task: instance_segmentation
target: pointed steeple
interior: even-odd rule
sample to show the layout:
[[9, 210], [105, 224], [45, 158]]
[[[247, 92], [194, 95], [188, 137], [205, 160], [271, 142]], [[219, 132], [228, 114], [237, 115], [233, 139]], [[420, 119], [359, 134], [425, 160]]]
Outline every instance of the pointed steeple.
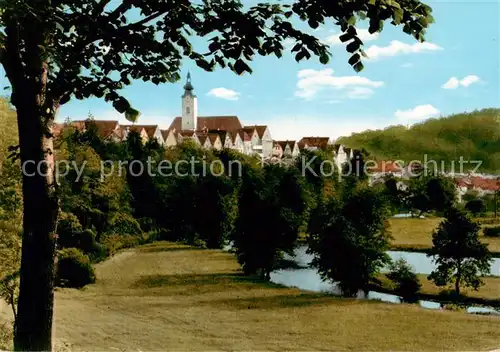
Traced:
[[184, 85], [185, 93], [186, 94], [191, 93], [194, 89], [194, 88], [191, 82], [191, 76], [189, 71], [188, 71], [186, 84]]

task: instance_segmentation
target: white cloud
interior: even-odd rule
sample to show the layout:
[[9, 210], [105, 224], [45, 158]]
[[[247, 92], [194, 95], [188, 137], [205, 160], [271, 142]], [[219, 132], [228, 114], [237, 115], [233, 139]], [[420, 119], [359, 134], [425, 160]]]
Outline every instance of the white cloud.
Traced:
[[[372, 34], [369, 33], [367, 29], [357, 29], [357, 33], [359, 38], [360, 39], [364, 42], [376, 40], [378, 38], [379, 34], [380, 33], [376, 32]], [[323, 43], [333, 46], [335, 45], [346, 44], [348, 43], [343, 43], [340, 41], [340, 37], [343, 33], [338, 33], [327, 37], [327, 38], [323, 39]]]
[[421, 105], [417, 106], [412, 109], [401, 111], [403, 110], [397, 110], [395, 113], [395, 117], [400, 120], [405, 121], [417, 121], [426, 119], [440, 115], [440, 111], [430, 104], [425, 105]]
[[369, 59], [376, 59], [382, 57], [389, 57], [399, 55], [410, 54], [415, 53], [444, 50], [436, 44], [427, 42], [422, 43], [418, 42], [414, 44], [407, 44], [396, 40], [392, 40], [388, 46], [383, 47], [375, 45], [371, 46], [367, 49], [365, 51]]
[[222, 87], [218, 87], [220, 88], [215, 88], [211, 90], [207, 93], [207, 95], [222, 99], [229, 100], [238, 100], [241, 94], [233, 90]]
[[[299, 140], [303, 137], [308, 136], [319, 136], [330, 137], [332, 140], [342, 136], [347, 136], [353, 133], [360, 132], [369, 129], [383, 128], [385, 126], [375, 123], [373, 117], [361, 117], [357, 118], [349, 117], [343, 118], [339, 117], [331, 118], [318, 118], [318, 116], [310, 115], [282, 116], [271, 117], [265, 123], [269, 128], [271, 135], [274, 140]], [[357, 123], [352, 123], [354, 119]]]
[[460, 80], [455, 77], [452, 77], [444, 84], [442, 86], [443, 89], [456, 89], [460, 86], [467, 87], [471, 85], [480, 81], [479, 77], [475, 75], [469, 75]]
[[359, 76], [333, 76], [334, 71], [331, 69], [317, 70], [309, 69], [305, 69], [298, 72], [298, 78], [296, 96], [308, 100], [310, 100], [316, 96], [319, 92], [327, 90], [330, 92], [332, 90], [336, 91], [335, 94], [353, 99], [362, 97], [364, 98], [373, 94], [373, 88], [378, 88], [385, 84], [381, 81], [373, 81], [365, 77]]

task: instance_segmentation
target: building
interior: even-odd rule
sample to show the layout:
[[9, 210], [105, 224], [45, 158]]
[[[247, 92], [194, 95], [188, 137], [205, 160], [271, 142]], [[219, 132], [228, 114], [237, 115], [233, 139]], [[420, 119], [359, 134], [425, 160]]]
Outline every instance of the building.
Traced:
[[483, 197], [487, 195], [492, 195], [500, 191], [500, 178], [495, 178], [476, 176], [466, 176], [464, 177], [456, 178], [455, 181], [457, 189], [458, 199], [459, 202], [462, 202], [463, 196], [469, 192], [473, 192], [477, 194], [478, 197]]
[[[184, 93], [181, 97], [182, 101], [182, 112], [181, 116], [175, 117], [168, 129], [176, 135], [178, 141], [186, 140], [187, 138], [191, 138], [205, 148], [211, 147], [215, 149], [219, 148], [219, 142], [223, 148], [233, 149], [248, 155], [256, 155], [262, 158], [267, 159], [271, 157], [273, 152], [273, 141], [268, 127], [264, 125], [247, 126], [243, 126], [239, 118], [235, 115], [219, 116], [198, 116], [198, 104], [197, 97], [194, 93], [194, 87], [192, 83], [190, 74], [188, 73], [186, 84], [184, 86]], [[214, 134], [218, 135], [220, 141], [218, 141]]]
[[273, 152], [273, 156], [279, 158], [295, 158], [300, 154], [300, 150], [297, 142], [295, 141], [275, 141], [274, 144]]

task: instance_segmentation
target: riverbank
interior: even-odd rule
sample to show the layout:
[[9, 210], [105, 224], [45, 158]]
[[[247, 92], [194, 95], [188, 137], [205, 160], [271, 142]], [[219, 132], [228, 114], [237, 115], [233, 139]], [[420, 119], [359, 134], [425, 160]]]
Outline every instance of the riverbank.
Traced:
[[[420, 293], [416, 296], [420, 300], [424, 300], [438, 302], [444, 304], [456, 304], [458, 303], [465, 306], [487, 306], [495, 308], [500, 308], [500, 277], [483, 277], [482, 279], [485, 284], [476, 291], [472, 289], [462, 289], [462, 296], [460, 302], [458, 302], [452, 299], [450, 292], [447, 292], [446, 288], [436, 286], [433, 282], [427, 279], [427, 275], [419, 274], [418, 277], [422, 286]], [[372, 290], [383, 293], [397, 295], [397, 294], [391, 281], [385, 275], [381, 275], [377, 278], [382, 282], [379, 284], [372, 284], [369, 288]]]
[[255, 278], [243, 276], [232, 253], [216, 250], [204, 250], [176, 244], [161, 242], [122, 252], [96, 266], [97, 282], [81, 290], [61, 289], [56, 292], [55, 319], [56, 340], [68, 342], [72, 351], [94, 350], [351, 350], [491, 350], [499, 347], [498, 317], [478, 316], [456, 312], [427, 310], [414, 305], [398, 305], [379, 302], [339, 298], [263, 282]]
[[[391, 244], [391, 250], [406, 251], [415, 252], [428, 253], [432, 247], [432, 235], [439, 225], [442, 220], [441, 218], [426, 218], [422, 219], [416, 218], [391, 218], [389, 221], [393, 240]], [[480, 240], [484, 243], [488, 244], [488, 247], [493, 256], [493, 257], [500, 258], [500, 238], [486, 237], [481, 232], [480, 236]]]

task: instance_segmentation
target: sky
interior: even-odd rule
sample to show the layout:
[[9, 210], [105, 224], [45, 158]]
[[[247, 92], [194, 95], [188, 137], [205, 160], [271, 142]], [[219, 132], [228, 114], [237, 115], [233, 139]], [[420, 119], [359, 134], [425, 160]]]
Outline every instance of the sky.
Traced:
[[[363, 25], [358, 32], [365, 43], [365, 51], [371, 59], [364, 61], [365, 69], [357, 74], [347, 62], [349, 56], [343, 44], [338, 41], [339, 29], [334, 24], [325, 25], [312, 33], [329, 45], [333, 57], [329, 64], [323, 65], [315, 58], [298, 64], [289, 52], [280, 59], [273, 56], [256, 58], [251, 66], [255, 73], [239, 76], [228, 70], [219, 69], [210, 73], [204, 71], [191, 62], [186, 62], [182, 69], [180, 82], [156, 86], [152, 83], [136, 82], [122, 91], [136, 109], [141, 111], [140, 124], [157, 124], [164, 129], [169, 126], [173, 118], [181, 114], [181, 97], [186, 74], [190, 71], [198, 102], [199, 116], [237, 115], [244, 125], [261, 124], [268, 125], [273, 139], [298, 139], [304, 136], [327, 136], [333, 139], [368, 129], [376, 129], [397, 124], [409, 125], [430, 118], [490, 107], [500, 107], [500, 37], [500, 0], [484, 1], [442, 1], [426, 1], [433, 9], [434, 23], [428, 31], [425, 43], [420, 43], [402, 31], [402, 27], [395, 27], [387, 23], [382, 33], [371, 36]], [[98, 99], [88, 99], [83, 101], [73, 100], [61, 108], [57, 120], [86, 118], [90, 112], [97, 119], [115, 119], [125, 123], [123, 116], [117, 113], [110, 104]], [[287, 43], [289, 51], [293, 44]]]

